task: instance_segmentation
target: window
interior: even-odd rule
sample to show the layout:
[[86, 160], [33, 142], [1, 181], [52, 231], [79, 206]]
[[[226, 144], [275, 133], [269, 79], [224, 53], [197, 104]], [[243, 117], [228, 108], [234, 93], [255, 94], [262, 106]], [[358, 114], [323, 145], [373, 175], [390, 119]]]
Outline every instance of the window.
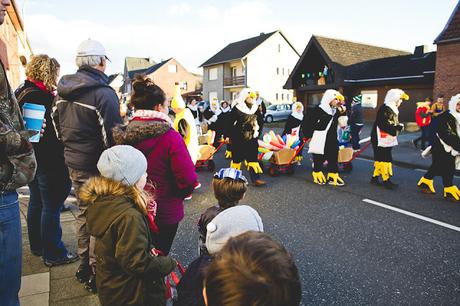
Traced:
[[231, 67], [231, 74], [232, 78], [235, 78], [237, 75], [237, 67], [235, 66], [233, 67]]
[[287, 100], [290, 101], [290, 94], [287, 94]]
[[284, 77], [285, 73], [285, 68], [282, 68], [282, 74]]
[[209, 69], [209, 78], [210, 82], [212, 80], [217, 80], [218, 71], [217, 68], [213, 68]]
[[279, 67], [277, 67], [276, 70], [277, 75], [279, 75]]
[[282, 52], [281, 51], [281, 46], [282, 45], [278, 44], [278, 53]]
[[277, 102], [279, 98], [279, 94], [277, 93], [276, 93], [276, 98]]
[[236, 100], [237, 98], [238, 92], [232, 92], [232, 102]]
[[375, 108], [377, 107], [378, 95], [378, 91], [376, 90], [369, 90], [365, 91], [361, 91], [362, 97], [362, 107], [365, 108]]
[[187, 83], [186, 81], [184, 82], [179, 82], [179, 86], [181, 90], [187, 90]]
[[168, 72], [171, 73], [177, 73], [177, 65], [168, 65]]
[[276, 110], [276, 105], [272, 105], [268, 107], [268, 110], [272, 110], [272, 111]]
[[209, 92], [209, 101], [214, 101], [212, 100], [217, 99], [217, 92]]
[[281, 96], [281, 100], [285, 101], [284, 100], [284, 93], [282, 93]]

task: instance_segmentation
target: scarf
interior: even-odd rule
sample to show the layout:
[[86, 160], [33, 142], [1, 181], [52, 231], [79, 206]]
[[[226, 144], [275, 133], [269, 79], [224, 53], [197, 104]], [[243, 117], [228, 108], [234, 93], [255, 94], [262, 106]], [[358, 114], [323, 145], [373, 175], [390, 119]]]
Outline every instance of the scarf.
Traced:
[[170, 126], [174, 125], [170, 117], [164, 113], [152, 110], [136, 110], [133, 115], [133, 117], [131, 120], [135, 119], [142, 120], [147, 120], [158, 119], [167, 122]]

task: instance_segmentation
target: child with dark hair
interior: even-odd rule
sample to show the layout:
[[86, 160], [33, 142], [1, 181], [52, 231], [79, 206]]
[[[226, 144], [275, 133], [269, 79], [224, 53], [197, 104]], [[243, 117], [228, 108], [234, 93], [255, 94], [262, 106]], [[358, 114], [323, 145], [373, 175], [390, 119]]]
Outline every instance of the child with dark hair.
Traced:
[[209, 208], [201, 215], [197, 225], [200, 236], [199, 241], [199, 255], [204, 255], [208, 254], [205, 244], [206, 236], [207, 232], [206, 228], [209, 222], [212, 221], [217, 214], [226, 209], [237, 205], [244, 196], [247, 190], [247, 179], [242, 175], [242, 171], [231, 168], [222, 168], [214, 176], [212, 183], [214, 195], [218, 202], [218, 204]]
[[206, 245], [209, 255], [202, 255], [192, 262], [183, 276], [177, 288], [178, 295], [178, 299], [174, 306], [204, 306], [203, 291], [203, 281], [206, 269], [213, 260], [214, 256], [219, 253], [222, 248], [231, 237], [235, 237], [248, 231], [254, 231], [263, 232], [263, 225], [260, 215], [252, 208], [245, 205], [240, 205], [228, 208], [220, 213], [207, 224]]
[[209, 266], [205, 275], [203, 295], [206, 306], [227, 305], [237, 306], [254, 305], [277, 306], [294, 306], [300, 304], [301, 296], [301, 286], [297, 268], [292, 257], [281, 244], [275, 241], [267, 234], [249, 231], [228, 240], [217, 256]]

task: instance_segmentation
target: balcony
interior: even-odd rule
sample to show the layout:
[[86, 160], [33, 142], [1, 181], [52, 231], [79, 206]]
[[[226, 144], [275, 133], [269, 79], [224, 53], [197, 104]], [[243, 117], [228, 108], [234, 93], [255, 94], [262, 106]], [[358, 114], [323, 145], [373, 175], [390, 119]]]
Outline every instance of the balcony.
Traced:
[[224, 78], [224, 87], [229, 87], [244, 86], [245, 84], [245, 77], [243, 74], [242, 76], [238, 76], [234, 77]]

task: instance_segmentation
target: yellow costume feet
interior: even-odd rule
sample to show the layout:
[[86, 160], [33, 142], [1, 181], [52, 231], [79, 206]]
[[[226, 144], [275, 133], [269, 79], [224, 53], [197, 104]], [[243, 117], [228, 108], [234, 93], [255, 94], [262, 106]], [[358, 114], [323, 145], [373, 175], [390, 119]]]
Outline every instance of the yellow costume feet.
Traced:
[[452, 198], [459, 202], [460, 198], [460, 190], [456, 187], [458, 186], [452, 185], [454, 186], [446, 187], [444, 189], [444, 198]]
[[259, 162], [251, 162], [247, 163], [247, 168], [249, 172], [252, 169], [256, 174], [260, 174], [264, 172], [263, 171], [261, 167], [260, 166]]
[[380, 162], [380, 170], [383, 181], [385, 181], [389, 180], [389, 179], [392, 175], [393, 177], [392, 164], [391, 162]]
[[226, 150], [225, 155], [226, 160], [227, 159], [231, 159], [232, 157], [232, 152], [228, 150]]
[[232, 161], [231, 160], [230, 167], [238, 170], [241, 170], [241, 161], [240, 163], [236, 163]]
[[327, 178], [328, 181], [330, 185], [339, 186], [344, 186], [345, 184], [342, 178], [340, 178], [338, 173], [328, 173]]
[[424, 177], [422, 177], [419, 181], [417, 185], [417, 186], [421, 188], [422, 192], [434, 194], [435, 192], [434, 186], [433, 184], [433, 180], [430, 180]]
[[326, 179], [324, 175], [321, 171], [317, 171], [319, 172], [312, 172], [314, 183], [321, 185], [327, 184], [326, 183]]
[[377, 177], [381, 175], [381, 162], [375, 161], [374, 164], [374, 168], [373, 177]]

